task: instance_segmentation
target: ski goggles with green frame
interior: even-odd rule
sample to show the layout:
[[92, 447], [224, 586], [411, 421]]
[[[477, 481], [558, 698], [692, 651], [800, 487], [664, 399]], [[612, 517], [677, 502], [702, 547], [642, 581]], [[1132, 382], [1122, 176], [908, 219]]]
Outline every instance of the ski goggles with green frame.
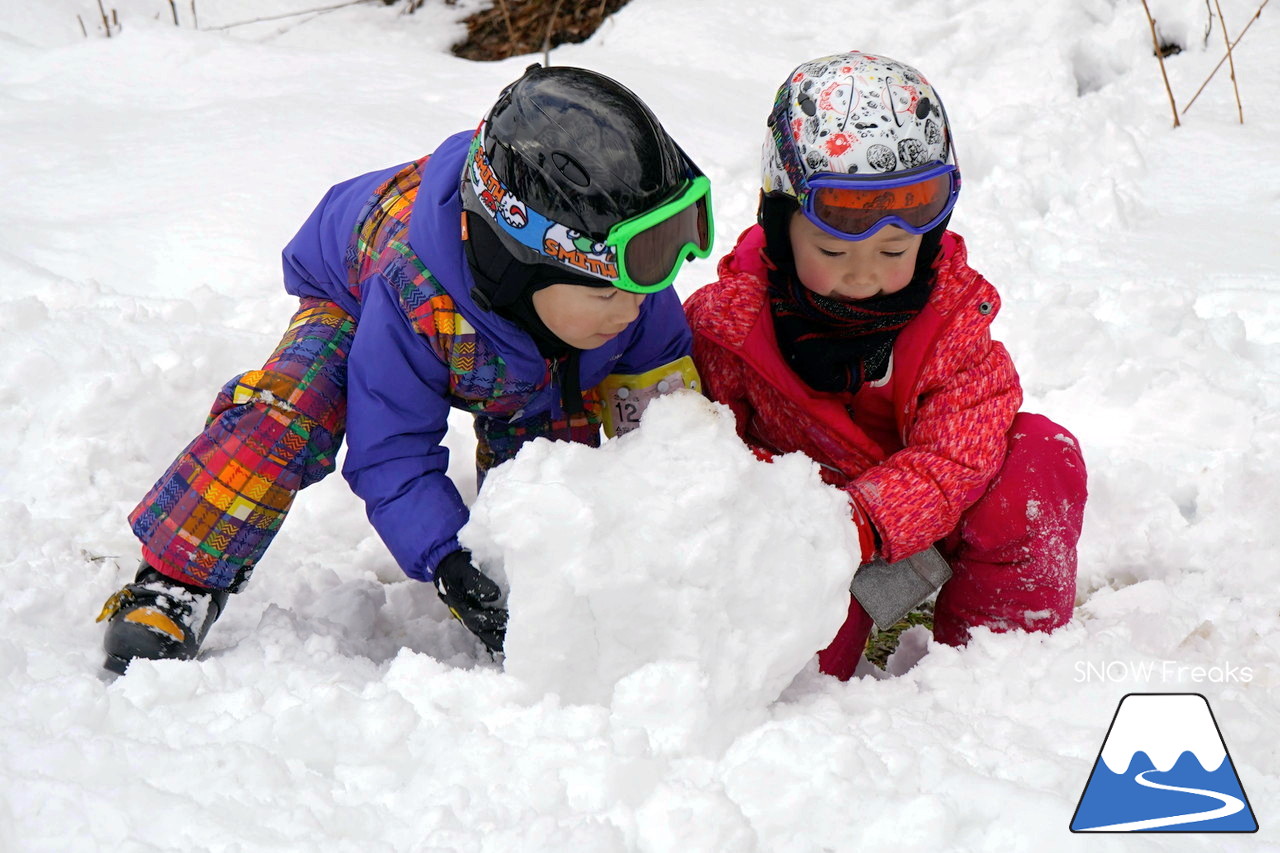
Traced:
[[652, 209], [613, 225], [602, 242], [546, 217], [520, 200], [496, 177], [484, 148], [482, 128], [473, 139], [464, 175], [484, 213], [496, 224], [507, 245], [518, 244], [531, 260], [558, 263], [579, 274], [583, 273], [601, 279], [601, 283], [639, 294], [656, 293], [671, 285], [685, 260], [709, 257], [715, 239], [709, 180], [686, 155], [688, 177], [680, 189]]
[[684, 260], [709, 257], [714, 239], [714, 228], [711, 206], [709, 179], [699, 173], [689, 179], [685, 187], [667, 201], [647, 212], [623, 221], [612, 227], [603, 243], [614, 250], [619, 274], [614, 286], [633, 292], [645, 294], [661, 291], [673, 282]]

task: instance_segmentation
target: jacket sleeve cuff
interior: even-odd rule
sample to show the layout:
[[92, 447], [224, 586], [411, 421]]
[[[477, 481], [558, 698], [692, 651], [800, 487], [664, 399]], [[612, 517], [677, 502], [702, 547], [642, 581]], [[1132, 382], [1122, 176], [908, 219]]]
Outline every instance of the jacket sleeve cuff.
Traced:
[[437, 568], [445, 559], [456, 553], [468, 554], [469, 560], [469, 553], [463, 550], [457, 538], [453, 537], [424, 552], [411, 569], [405, 572], [408, 576], [414, 579], [426, 582], [433, 582]]

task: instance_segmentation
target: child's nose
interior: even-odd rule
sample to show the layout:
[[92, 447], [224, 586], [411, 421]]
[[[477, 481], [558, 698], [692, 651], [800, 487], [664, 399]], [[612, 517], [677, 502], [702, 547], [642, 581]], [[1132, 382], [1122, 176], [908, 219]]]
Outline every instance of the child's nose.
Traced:
[[843, 283], [846, 288], [853, 291], [858, 292], [864, 291], [875, 286], [875, 277], [870, 271], [865, 268], [859, 268], [859, 269], [847, 272], [843, 279]]

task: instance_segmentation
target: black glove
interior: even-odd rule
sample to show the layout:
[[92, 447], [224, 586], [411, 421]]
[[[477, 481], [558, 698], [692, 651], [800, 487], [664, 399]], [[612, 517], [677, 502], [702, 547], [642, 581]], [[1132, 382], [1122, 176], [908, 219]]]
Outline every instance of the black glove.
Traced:
[[449, 553], [437, 566], [434, 581], [439, 596], [455, 618], [480, 639], [491, 653], [502, 652], [508, 617], [507, 610], [489, 605], [500, 597], [500, 589], [491, 579], [472, 565], [470, 553], [464, 550]]

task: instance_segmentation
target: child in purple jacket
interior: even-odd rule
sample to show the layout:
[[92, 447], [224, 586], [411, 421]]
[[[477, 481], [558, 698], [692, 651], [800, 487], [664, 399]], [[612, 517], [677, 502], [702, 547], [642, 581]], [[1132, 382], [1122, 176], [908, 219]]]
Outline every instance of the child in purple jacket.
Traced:
[[105, 604], [107, 668], [121, 673], [134, 657], [192, 659], [230, 594], [242, 589], [287, 514], [297, 492], [330, 473], [345, 432], [348, 448], [343, 472], [378, 533], [407, 575], [434, 584], [450, 611], [492, 651], [501, 651], [506, 619], [495, 583], [475, 568], [456, 538], [469, 513], [447, 472], [447, 450], [441, 446], [451, 406], [475, 414], [478, 474], [513, 456], [523, 443], [540, 436], [598, 445], [601, 420], [610, 435], [631, 427], [658, 383], [696, 386], [687, 323], [671, 283], [684, 259], [709, 256], [713, 235], [708, 181], [634, 94], [607, 77], [581, 69], [532, 67], [502, 94], [476, 131], [451, 135], [428, 157], [333, 186], [284, 251], [285, 286], [301, 306], [266, 365], [230, 380], [218, 395], [203, 432], [184, 450], [129, 516], [144, 557], [136, 578]]

